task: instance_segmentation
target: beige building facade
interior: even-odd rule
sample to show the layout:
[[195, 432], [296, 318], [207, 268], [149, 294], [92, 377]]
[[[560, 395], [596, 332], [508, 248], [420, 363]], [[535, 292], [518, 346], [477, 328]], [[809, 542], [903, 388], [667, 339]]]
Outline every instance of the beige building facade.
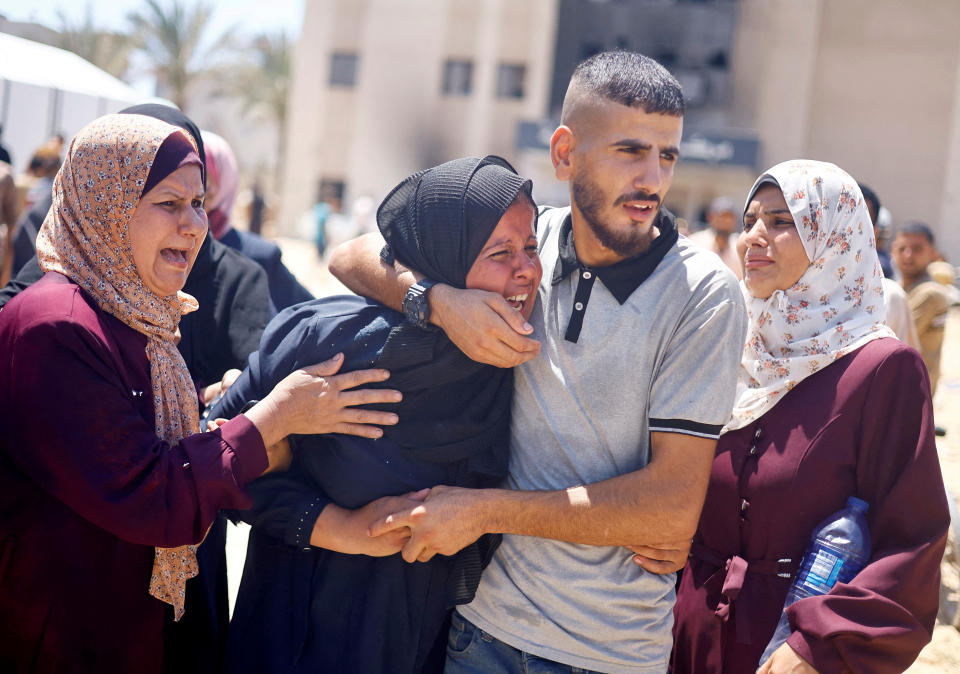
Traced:
[[892, 213], [895, 227], [910, 218], [928, 222], [938, 235], [938, 246], [955, 264], [960, 262], [960, 95], [960, 2], [950, 0], [741, 0], [736, 46], [733, 56], [735, 82], [731, 113], [737, 124], [755, 129], [762, 143], [762, 168], [796, 156], [834, 162], [871, 187]]
[[[757, 147], [754, 165], [681, 161], [667, 204], [683, 217], [694, 221], [714, 196], [744, 197], [758, 171], [782, 160], [801, 157], [833, 161], [873, 188], [892, 213], [895, 226], [908, 219], [923, 219], [937, 232], [939, 248], [954, 262], [960, 262], [960, 228], [953, 223], [960, 212], [960, 32], [960, 2], [952, 0], [714, 0], [736, 14], [729, 56], [728, 94], [707, 112], [692, 110], [685, 123], [685, 140], [701, 132], [750, 137]], [[291, 223], [318, 198], [321, 183], [342, 187], [346, 203], [362, 194], [377, 201], [407, 173], [457, 156], [496, 153], [507, 157], [541, 186], [538, 195], [556, 203], [567, 191], [555, 183], [544, 150], [517, 149], [517, 125], [524, 121], [542, 121], [550, 116], [550, 89], [557, 61], [558, 20], [565, 0], [307, 0], [301, 39], [295, 57], [281, 223]], [[666, 1], [634, 0], [631, 12], [642, 17], [645, 3], [662, 14]], [[348, 68], [354, 67], [352, 85], [335, 84], [334, 68]], [[611, 25], [611, 37], [629, 32], [629, 26]], [[645, 45], [629, 43], [629, 48], [645, 52]], [[569, 24], [559, 31], [571, 41]]]
[[345, 206], [359, 196], [371, 196], [377, 203], [400, 179], [417, 170], [460, 156], [490, 154], [511, 157], [517, 121], [543, 116], [549, 92], [555, 19], [555, 0], [307, 0], [303, 28], [295, 54], [281, 223], [292, 223], [320, 197], [321, 185], [335, 191], [341, 189]]

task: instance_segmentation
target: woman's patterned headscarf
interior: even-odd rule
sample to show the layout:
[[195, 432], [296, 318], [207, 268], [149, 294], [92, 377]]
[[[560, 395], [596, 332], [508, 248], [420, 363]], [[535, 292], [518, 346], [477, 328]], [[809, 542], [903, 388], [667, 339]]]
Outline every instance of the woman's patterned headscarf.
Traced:
[[[149, 359], [157, 436], [170, 444], [200, 431], [197, 393], [185, 363], [176, 346], [175, 336], [181, 315], [197, 309], [196, 299], [182, 292], [164, 297], [155, 294], [143, 281], [135, 264], [131, 247], [129, 227], [154, 160], [163, 141], [172, 134], [183, 134], [195, 148], [196, 143], [178, 128], [154, 118], [133, 114], [118, 114], [101, 117], [82, 129], [71, 143], [68, 155], [54, 181], [53, 204], [36, 239], [40, 267], [45, 271], [56, 271], [70, 278], [105, 311], [147, 337], [146, 355]], [[152, 595], [174, 606], [177, 619], [183, 614], [185, 580], [198, 574], [194, 545], [169, 549], [157, 548], [149, 590]]]
[[881, 280], [883, 276], [877, 255], [872, 225], [859, 188], [851, 176], [833, 164], [807, 160], [791, 160], [772, 167], [755, 182], [746, 201], [745, 210], [760, 187], [772, 183], [781, 189], [811, 264], [793, 287], [776, 291], [767, 299], [754, 298], [741, 281], [749, 317], [749, 330], [739, 373], [738, 390], [732, 418], [724, 430], [743, 428], [764, 414], [800, 381], [874, 339], [895, 335], [885, 324], [885, 310]]

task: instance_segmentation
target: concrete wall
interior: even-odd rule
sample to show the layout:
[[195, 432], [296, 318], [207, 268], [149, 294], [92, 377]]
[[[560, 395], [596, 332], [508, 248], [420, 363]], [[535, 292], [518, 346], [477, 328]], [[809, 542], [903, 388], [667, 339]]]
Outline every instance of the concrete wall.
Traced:
[[952, 221], [960, 200], [956, 187], [960, 172], [960, 44], [955, 26], [960, 25], [960, 3], [953, 0], [917, 0], [908, 4], [897, 0], [742, 0], [734, 58], [735, 90], [731, 114], [738, 124], [756, 129], [764, 147], [764, 167], [790, 158], [803, 157], [834, 162], [874, 189], [893, 215], [895, 226], [910, 218], [925, 220], [939, 233], [943, 252], [956, 262], [960, 261], [960, 238]]
[[[545, 115], [552, 63], [556, 0], [486, 0], [482, 2], [459, 0], [316, 0], [306, 4], [303, 31], [295, 56], [288, 141], [288, 162], [280, 223], [293, 223], [315, 200], [320, 179], [342, 180], [346, 185], [345, 206], [362, 194], [378, 202], [393, 185], [412, 172], [462, 155], [496, 153], [512, 159], [516, 123], [522, 119], [537, 119]], [[473, 62], [472, 92], [466, 96], [446, 96], [441, 89], [445, 60], [464, 59]], [[526, 65], [525, 94], [522, 99], [497, 99], [494, 94], [499, 63], [517, 63]], [[335, 50], [356, 53], [359, 58], [356, 84], [353, 88], [331, 87], [328, 82], [330, 56]], [[532, 32], [530, 26], [544, 27]]]

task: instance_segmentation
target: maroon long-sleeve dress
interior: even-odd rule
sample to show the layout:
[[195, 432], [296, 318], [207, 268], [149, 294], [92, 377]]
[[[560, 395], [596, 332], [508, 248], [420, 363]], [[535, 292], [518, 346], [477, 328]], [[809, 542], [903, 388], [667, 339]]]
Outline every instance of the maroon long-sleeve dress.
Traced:
[[752, 425], [723, 435], [717, 446], [706, 501], [690, 559], [684, 571], [676, 604], [673, 673], [754, 672], [779, 618], [791, 580], [784, 576], [794, 572], [816, 524], [844, 506], [848, 496], [855, 495], [871, 504], [868, 515], [873, 547], [870, 563], [848, 584], [838, 584], [828, 595], [800, 600], [787, 611], [795, 631], [787, 642], [821, 673], [849, 671], [875, 674], [904, 671], [930, 638], [938, 607], [939, 571], [949, 519], [935, 442], [928, 378], [920, 355], [893, 338], [872, 341], [807, 378]]
[[164, 604], [147, 593], [156, 546], [170, 547], [200, 541], [219, 508], [249, 508], [250, 501], [242, 486], [267, 468], [265, 449], [257, 429], [242, 415], [215, 432], [191, 436], [172, 446], [156, 438], [149, 363], [144, 350], [147, 338], [100, 310], [77, 286], [59, 274], [50, 273], [0, 311], [0, 672], [161, 672]]

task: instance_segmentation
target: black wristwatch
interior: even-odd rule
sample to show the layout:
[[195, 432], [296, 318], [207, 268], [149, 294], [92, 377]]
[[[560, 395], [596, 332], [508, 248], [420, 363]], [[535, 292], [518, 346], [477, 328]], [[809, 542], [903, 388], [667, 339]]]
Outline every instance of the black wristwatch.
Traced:
[[424, 279], [410, 286], [403, 300], [402, 305], [403, 312], [407, 321], [421, 328], [425, 329], [429, 328], [430, 310], [427, 295], [428, 291], [438, 282]]

